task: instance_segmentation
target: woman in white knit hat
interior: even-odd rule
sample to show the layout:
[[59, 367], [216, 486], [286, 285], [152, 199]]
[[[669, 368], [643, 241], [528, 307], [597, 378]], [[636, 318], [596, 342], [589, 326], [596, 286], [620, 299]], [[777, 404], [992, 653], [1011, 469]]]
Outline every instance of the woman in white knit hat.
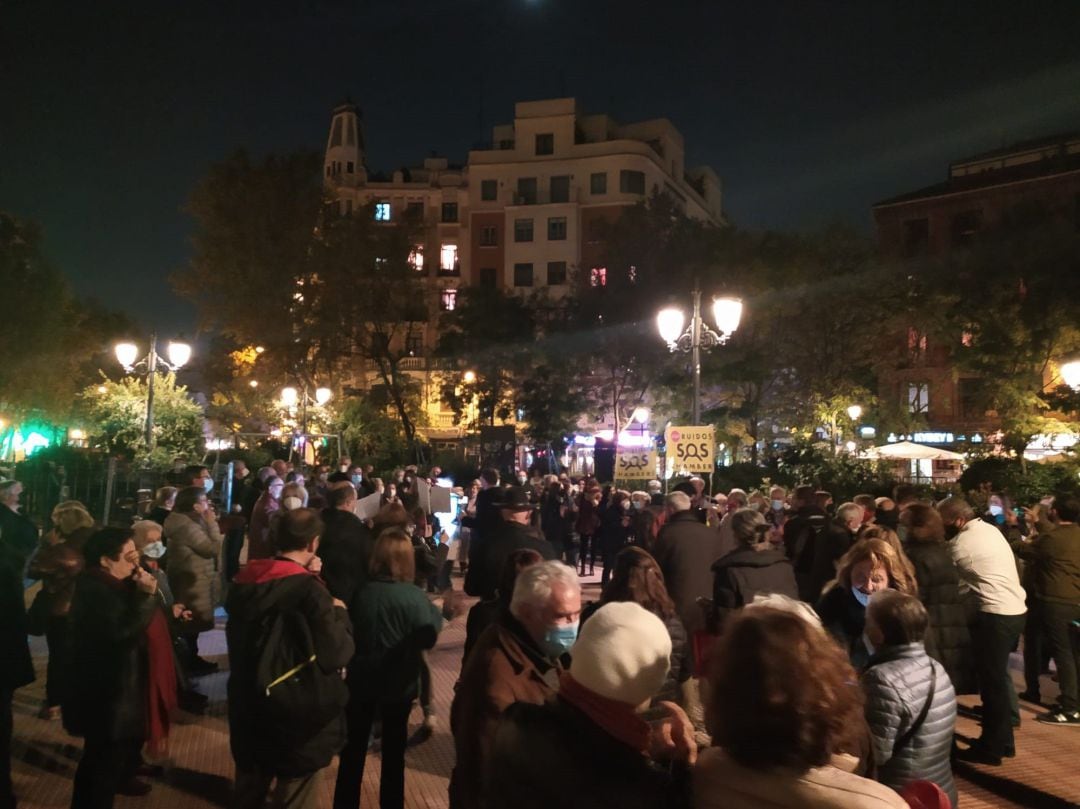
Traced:
[[496, 733], [488, 773], [487, 805], [519, 808], [601, 809], [608, 807], [623, 809], [688, 806], [689, 768], [697, 758], [691, 725], [684, 712], [671, 702], [660, 703], [668, 713], [667, 719], [650, 725], [641, 716], [668, 675], [671, 639], [662, 620], [634, 602], [613, 602], [600, 607], [583, 627], [572, 650], [570, 670], [562, 674], [556, 701], [543, 705], [514, 704], [505, 712]]

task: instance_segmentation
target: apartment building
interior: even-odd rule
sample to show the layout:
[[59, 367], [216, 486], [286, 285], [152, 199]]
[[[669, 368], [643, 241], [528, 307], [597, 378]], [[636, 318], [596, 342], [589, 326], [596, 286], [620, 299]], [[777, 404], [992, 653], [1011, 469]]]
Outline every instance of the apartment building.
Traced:
[[[1068, 217], [1080, 228], [1080, 133], [1036, 139], [954, 161], [943, 182], [879, 202], [872, 207], [878, 242], [886, 254], [912, 259], [943, 254], [969, 245], [981, 229], [997, 222], [1008, 210], [1025, 203], [1040, 202], [1049, 215]], [[881, 396], [894, 397], [927, 425], [914, 439], [944, 445], [984, 439], [998, 430], [996, 414], [979, 407], [981, 379], [958, 372], [952, 358], [961, 345], [943, 345], [914, 329], [897, 337], [905, 343], [907, 362], [883, 378]]]

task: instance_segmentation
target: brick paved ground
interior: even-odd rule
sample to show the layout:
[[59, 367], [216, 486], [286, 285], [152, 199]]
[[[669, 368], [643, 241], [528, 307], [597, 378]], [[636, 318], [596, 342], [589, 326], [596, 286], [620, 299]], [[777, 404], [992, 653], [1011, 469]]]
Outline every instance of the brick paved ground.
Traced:
[[[1080, 728], [1050, 728], [1034, 722], [1035, 707], [1022, 703], [1023, 724], [1017, 735], [1018, 756], [999, 768], [974, 766], [958, 771], [962, 807], [969, 809], [985, 807], [1080, 807]], [[117, 798], [120, 809], [206, 809], [231, 806], [229, 788], [232, 771], [224, 704], [226, 674], [221, 673], [201, 679], [201, 687], [211, 698], [211, 708], [205, 716], [180, 715], [173, 731], [168, 771], [146, 798]], [[40, 639], [33, 644], [40, 680], [15, 694], [15, 785], [22, 809], [52, 809], [69, 805], [71, 782], [82, 742], [66, 735], [58, 723], [35, 718], [43, 696], [45, 649]], [[453, 746], [447, 724], [449, 703], [464, 641], [464, 619], [457, 619], [444, 630], [431, 656], [439, 727], [431, 740], [407, 753], [406, 806], [412, 809], [442, 809], [447, 806], [447, 783], [453, 760]], [[364, 783], [363, 806], [377, 806], [379, 756], [370, 754]], [[206, 635], [204, 655], [225, 663], [224, 634], [221, 630]], [[331, 767], [323, 784], [321, 805], [329, 808], [335, 767]], [[960, 734], [977, 735], [979, 726], [972, 720], [960, 718], [957, 729]], [[586, 598], [596, 598], [596, 586], [586, 587]], [[1054, 686], [1048, 683], [1043, 693], [1055, 696]], [[414, 727], [421, 720], [418, 709], [413, 714]]]

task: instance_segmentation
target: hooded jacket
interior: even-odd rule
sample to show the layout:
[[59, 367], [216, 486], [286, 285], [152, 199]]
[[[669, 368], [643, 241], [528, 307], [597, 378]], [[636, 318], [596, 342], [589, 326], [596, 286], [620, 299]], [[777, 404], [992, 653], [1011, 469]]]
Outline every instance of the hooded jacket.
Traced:
[[[952, 684], [942, 665], [932, 662], [921, 642], [879, 649], [861, 678], [866, 696], [866, 717], [872, 733], [878, 781], [900, 791], [911, 781], [923, 779], [932, 781], [948, 794], [953, 805], [957, 804], [957, 792], [952, 773], [950, 759], [956, 715], [956, 700]], [[899, 750], [895, 749], [896, 742], [917, 721], [930, 694], [931, 677], [935, 683], [933, 698], [924, 722]]]
[[745, 546], [735, 550], [716, 561], [712, 566], [714, 577], [713, 600], [721, 620], [728, 613], [750, 603], [755, 595], [775, 593], [798, 599], [798, 590], [792, 564], [782, 552], [773, 549], [757, 550]]
[[[263, 771], [285, 776], [295, 776], [313, 772], [327, 766], [345, 742], [344, 708], [349, 694], [340, 672], [349, 662], [354, 652], [352, 627], [345, 609], [335, 606], [325, 584], [298, 563], [286, 558], [252, 560], [235, 578], [226, 603], [229, 618], [226, 630], [229, 653], [228, 709], [231, 749], [238, 769]], [[341, 708], [326, 725], [307, 734], [298, 734], [293, 727], [277, 726], [259, 710], [260, 696], [256, 670], [262, 643], [258, 630], [264, 617], [272, 611], [295, 612], [303, 616], [310, 631], [316, 670], [325, 679], [327, 698], [337, 700]]]

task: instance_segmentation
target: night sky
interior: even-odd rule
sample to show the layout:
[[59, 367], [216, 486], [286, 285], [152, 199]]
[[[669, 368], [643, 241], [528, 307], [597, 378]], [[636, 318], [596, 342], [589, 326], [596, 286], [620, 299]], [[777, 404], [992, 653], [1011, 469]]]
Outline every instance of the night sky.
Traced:
[[348, 95], [364, 109], [371, 168], [388, 169], [417, 162], [434, 149], [456, 161], [495, 124], [512, 120], [514, 101], [573, 95], [591, 112], [606, 112], [623, 121], [667, 116], [685, 135], [689, 164], [710, 163], [724, 181], [727, 214], [738, 224], [754, 227], [806, 227], [841, 219], [869, 232], [871, 203], [943, 179], [948, 161], [1024, 138], [1080, 128], [1080, 3], [1064, 2], [902, 2], [798, 0], [783, 2], [551, 0], [387, 0], [383, 2], [219, 2], [152, 0], [136, 3], [6, 0], [0, 20], [0, 209], [43, 223], [49, 254], [83, 293], [91, 294], [166, 334], [194, 333], [194, 311], [172, 295], [165, 277], [185, 263], [192, 224], [181, 208], [207, 166], [241, 145], [256, 153], [324, 148], [331, 108]]

